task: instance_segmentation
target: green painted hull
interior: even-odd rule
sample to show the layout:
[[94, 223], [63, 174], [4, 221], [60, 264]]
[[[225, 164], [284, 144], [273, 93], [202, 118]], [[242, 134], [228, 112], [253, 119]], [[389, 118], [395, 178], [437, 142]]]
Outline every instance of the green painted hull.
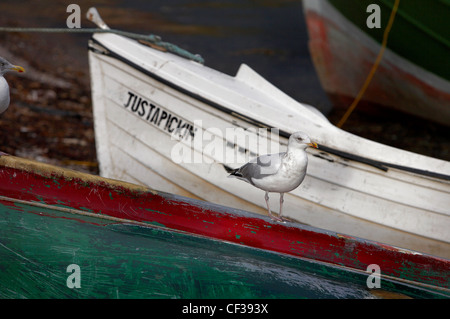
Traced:
[[[445, 298], [450, 296], [448, 267], [448, 260], [358, 238], [293, 223], [277, 223], [266, 217], [227, 207], [152, 190], [141, 186], [81, 173], [14, 157], [0, 153], [0, 298], [177, 298], [181, 299], [276, 298], [367, 298], [381, 297]], [[380, 288], [368, 289], [367, 281], [372, 273], [366, 271], [373, 263], [380, 267]]]
[[[419, 0], [401, 0], [390, 34], [387, 47], [399, 55], [430, 72], [450, 81], [450, 0], [433, 0], [429, 1]], [[342, 0], [329, 0], [329, 2], [360, 29], [381, 44], [384, 31], [393, 7], [395, 0], [362, 0], [354, 1]], [[365, 12], [370, 3], [379, 5], [381, 12], [381, 28], [368, 28], [366, 22], [369, 13]]]
[[[381, 290], [370, 291], [366, 286], [367, 274], [344, 270], [337, 267], [228, 243], [152, 227], [145, 227], [97, 218], [70, 214], [53, 209], [17, 204], [13, 208], [6, 202], [0, 201], [0, 298], [376, 298]], [[383, 290], [395, 297], [404, 296], [423, 298], [442, 297], [441, 295], [393, 282], [383, 280]], [[69, 288], [66, 281], [73, 272], [67, 272], [67, 267], [73, 263], [80, 267], [80, 288]]]

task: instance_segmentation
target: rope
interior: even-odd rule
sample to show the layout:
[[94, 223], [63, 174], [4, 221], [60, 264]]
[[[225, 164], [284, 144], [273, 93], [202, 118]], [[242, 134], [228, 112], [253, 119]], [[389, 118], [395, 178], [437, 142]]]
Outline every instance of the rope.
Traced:
[[37, 28], [29, 27], [31, 28], [19, 27], [0, 27], [0, 32], [7, 32], [40, 33], [111, 33], [134, 39], [147, 41], [165, 49], [170, 52], [199, 63], [204, 64], [204, 60], [201, 56], [197, 54], [193, 54], [171, 43], [163, 42], [159, 36], [151, 35], [145, 35], [124, 31], [112, 29], [90, 28]]
[[388, 23], [384, 32], [381, 47], [375, 62], [370, 71], [362, 87], [354, 100], [338, 123], [337, 127], [341, 128], [347, 120], [356, 107], [363, 96], [373, 77], [379, 65], [387, 45], [388, 36], [393, 24], [395, 17], [400, 1], [401, 0], [395, 0], [395, 2], [389, 18]]

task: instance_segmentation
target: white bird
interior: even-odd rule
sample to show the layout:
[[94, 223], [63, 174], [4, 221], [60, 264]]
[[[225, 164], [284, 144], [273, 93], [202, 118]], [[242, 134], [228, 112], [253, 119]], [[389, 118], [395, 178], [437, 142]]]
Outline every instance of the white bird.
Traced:
[[3, 76], [6, 73], [10, 71], [24, 72], [25, 71], [23, 67], [15, 65], [13, 65], [2, 57], [0, 57], [0, 114], [1, 114], [6, 111], [9, 106], [10, 102], [10, 99], [9, 86], [6, 80]]
[[[227, 177], [234, 177], [249, 183], [252, 185], [265, 191], [265, 199], [269, 215], [273, 220], [282, 221], [282, 210], [284, 193], [291, 191], [298, 187], [305, 178], [308, 160], [305, 150], [308, 146], [318, 148], [317, 144], [311, 141], [308, 135], [302, 132], [295, 132], [289, 138], [287, 151], [282, 153], [262, 155], [250, 161], [241, 167], [236, 169], [232, 169], [225, 166], [226, 170], [231, 174]], [[275, 192], [280, 193], [280, 205], [279, 218], [272, 214], [269, 204], [269, 192]]]

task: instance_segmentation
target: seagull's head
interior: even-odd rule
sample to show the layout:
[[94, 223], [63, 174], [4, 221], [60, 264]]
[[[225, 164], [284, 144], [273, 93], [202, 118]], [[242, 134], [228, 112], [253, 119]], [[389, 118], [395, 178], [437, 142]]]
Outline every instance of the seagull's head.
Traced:
[[299, 131], [292, 134], [289, 139], [289, 147], [295, 147], [305, 149], [309, 146], [309, 147], [318, 148], [318, 145], [314, 142], [312, 142], [307, 134], [303, 132]]
[[20, 73], [23, 72], [25, 72], [25, 70], [23, 67], [15, 65], [12, 64], [5, 59], [1, 57], [0, 58], [0, 75], [2, 76], [6, 73], [10, 71], [16, 71]]

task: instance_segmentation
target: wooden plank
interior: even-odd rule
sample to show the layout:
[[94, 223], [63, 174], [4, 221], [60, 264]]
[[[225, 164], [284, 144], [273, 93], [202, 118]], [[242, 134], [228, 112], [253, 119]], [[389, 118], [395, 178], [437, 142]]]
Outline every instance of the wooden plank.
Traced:
[[[218, 298], [225, 299], [248, 298], [375, 298], [379, 296], [394, 298], [438, 298], [443, 296], [423, 289], [388, 281], [382, 283], [382, 289], [368, 290], [366, 286], [367, 274], [349, 271], [345, 269], [308, 260], [303, 260], [243, 246], [153, 227], [144, 227], [138, 224], [63, 212], [61, 207], [56, 206], [46, 207], [0, 200], [0, 279], [0, 298], [167, 298]], [[78, 283], [74, 279], [74, 273], [67, 270], [70, 265], [78, 266]]]
[[359, 271], [365, 271], [370, 264], [378, 264], [384, 276], [436, 287], [444, 291], [450, 288], [449, 260], [422, 254], [336, 233], [290, 223], [282, 224], [273, 222], [268, 218], [239, 210], [169, 194], [157, 192], [138, 186], [57, 168], [51, 166], [9, 156], [1, 156], [0, 161], [0, 196], [50, 205], [59, 205], [98, 214], [163, 226], [175, 230], [223, 241], [346, 267]]

